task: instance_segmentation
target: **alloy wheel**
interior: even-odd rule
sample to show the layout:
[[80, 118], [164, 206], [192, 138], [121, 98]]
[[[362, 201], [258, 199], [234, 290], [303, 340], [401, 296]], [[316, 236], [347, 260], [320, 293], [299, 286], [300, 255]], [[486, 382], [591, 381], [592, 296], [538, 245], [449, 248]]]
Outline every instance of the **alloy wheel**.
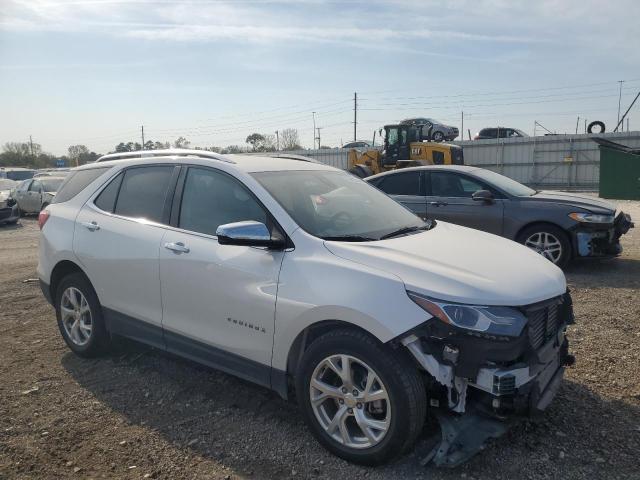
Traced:
[[528, 237], [525, 241], [524, 245], [532, 249], [554, 263], [558, 263], [562, 255], [562, 245], [559, 239], [551, 233], [545, 232], [536, 232]]
[[68, 287], [62, 294], [60, 306], [61, 319], [66, 333], [69, 338], [75, 345], [82, 346], [86, 345], [90, 340], [93, 326], [91, 310], [87, 300], [81, 291], [74, 287]]
[[311, 405], [316, 418], [327, 434], [337, 442], [351, 448], [363, 449], [373, 447], [382, 441], [389, 429], [391, 420], [391, 406], [387, 389], [376, 372], [364, 362], [350, 355], [341, 354], [328, 356], [318, 364], [312, 375], [309, 387]]

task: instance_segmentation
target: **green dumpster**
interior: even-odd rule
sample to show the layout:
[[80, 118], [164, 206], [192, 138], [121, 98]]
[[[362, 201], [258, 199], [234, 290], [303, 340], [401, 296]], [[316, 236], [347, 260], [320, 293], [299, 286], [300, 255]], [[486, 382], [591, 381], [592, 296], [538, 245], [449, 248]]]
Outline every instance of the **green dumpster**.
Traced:
[[604, 198], [619, 199], [626, 199], [635, 200], [640, 199], [640, 149], [634, 149], [617, 143], [602, 139], [593, 138], [599, 144], [600, 158], [599, 196]]

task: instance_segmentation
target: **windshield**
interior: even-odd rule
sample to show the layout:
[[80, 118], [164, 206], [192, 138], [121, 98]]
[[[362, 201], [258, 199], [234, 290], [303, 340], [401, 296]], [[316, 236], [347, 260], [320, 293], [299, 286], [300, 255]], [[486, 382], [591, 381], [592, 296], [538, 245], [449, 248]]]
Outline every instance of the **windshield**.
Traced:
[[335, 171], [278, 171], [256, 173], [252, 174], [287, 212], [299, 226], [312, 235], [324, 239], [358, 241], [377, 240], [401, 230], [412, 230], [428, 227], [421, 219], [374, 187], [354, 176], [345, 172]]
[[487, 169], [479, 169], [473, 171], [474, 176], [487, 181], [497, 188], [502, 190], [511, 195], [516, 196], [531, 196], [538, 192], [535, 190], [530, 188], [512, 179]]
[[42, 183], [44, 192], [57, 192], [60, 186], [64, 179], [62, 178], [45, 178], [41, 177], [37, 179]]
[[12, 180], [19, 181], [29, 179], [33, 177], [36, 171], [32, 170], [16, 170], [14, 171], [8, 171], [6, 172], [6, 176], [7, 178]]
[[8, 179], [0, 179], [0, 190], [10, 190], [16, 187], [17, 184], [18, 183]]

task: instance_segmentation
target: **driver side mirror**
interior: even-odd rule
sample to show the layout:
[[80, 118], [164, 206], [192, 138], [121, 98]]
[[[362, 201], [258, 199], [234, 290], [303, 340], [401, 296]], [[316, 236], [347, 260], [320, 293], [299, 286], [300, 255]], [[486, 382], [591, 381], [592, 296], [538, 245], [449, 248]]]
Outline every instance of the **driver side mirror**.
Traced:
[[471, 198], [475, 201], [482, 201], [486, 203], [491, 203], [494, 201], [494, 197], [492, 193], [488, 190], [479, 190], [473, 193]]
[[278, 235], [272, 236], [265, 224], [255, 221], [241, 221], [218, 226], [216, 233], [219, 244], [224, 245], [254, 246], [257, 247], [267, 247], [271, 249], [281, 249], [285, 247], [285, 239]]

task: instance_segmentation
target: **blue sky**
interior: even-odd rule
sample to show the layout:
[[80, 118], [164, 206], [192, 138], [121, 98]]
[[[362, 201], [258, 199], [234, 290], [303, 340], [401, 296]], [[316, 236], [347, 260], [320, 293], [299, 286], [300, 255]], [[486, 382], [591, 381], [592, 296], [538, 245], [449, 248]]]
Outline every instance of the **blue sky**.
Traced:
[[[555, 132], [574, 132], [577, 117], [605, 121], [609, 129], [616, 124], [619, 80], [623, 80], [623, 111], [640, 88], [639, 2], [578, 0], [525, 2], [493, 0], [481, 1], [245, 1], [203, 0], [181, 1], [151, 0], [0, 0], [0, 142], [28, 140], [29, 134], [47, 151], [63, 155], [69, 145], [81, 143], [98, 152], [108, 152], [120, 141], [138, 140], [140, 125], [145, 124], [146, 139], [170, 141], [182, 135], [198, 146], [241, 144], [253, 132], [272, 134], [278, 129], [297, 128], [303, 145], [312, 145], [312, 110], [322, 131], [323, 144], [335, 146], [353, 139], [353, 91], [360, 95], [358, 137], [369, 140], [377, 127], [411, 116], [429, 116], [460, 127], [462, 109], [465, 113], [464, 128], [473, 134], [485, 126], [515, 126], [532, 134], [534, 119]], [[631, 130], [640, 130], [640, 105], [630, 115]]]

